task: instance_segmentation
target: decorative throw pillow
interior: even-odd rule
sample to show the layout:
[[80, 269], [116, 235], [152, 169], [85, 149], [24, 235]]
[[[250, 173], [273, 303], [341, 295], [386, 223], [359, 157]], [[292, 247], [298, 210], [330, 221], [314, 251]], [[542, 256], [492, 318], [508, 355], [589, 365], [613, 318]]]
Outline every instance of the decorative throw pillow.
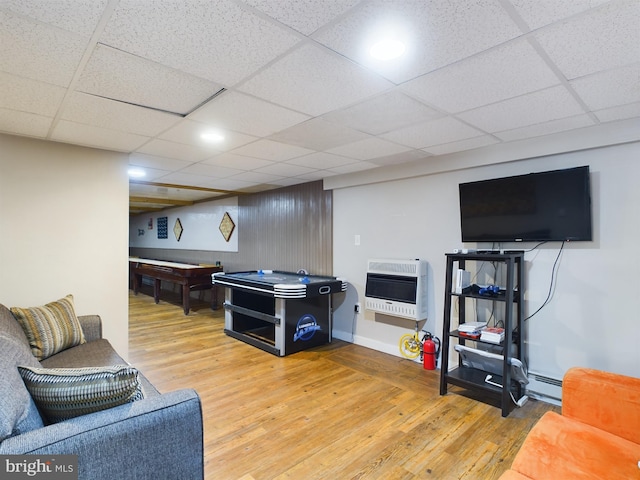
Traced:
[[136, 369], [127, 365], [115, 365], [117, 366], [76, 368], [57, 368], [51, 369], [17, 366], [20, 374], [35, 403], [49, 423], [54, 423], [86, 414], [103, 410], [139, 400], [144, 397]]
[[40, 307], [22, 308], [14, 307], [10, 310], [25, 332], [30, 344], [32, 352], [38, 360], [43, 360], [59, 352], [86, 342], [79, 320], [75, 313], [72, 295], [68, 295], [64, 298]]

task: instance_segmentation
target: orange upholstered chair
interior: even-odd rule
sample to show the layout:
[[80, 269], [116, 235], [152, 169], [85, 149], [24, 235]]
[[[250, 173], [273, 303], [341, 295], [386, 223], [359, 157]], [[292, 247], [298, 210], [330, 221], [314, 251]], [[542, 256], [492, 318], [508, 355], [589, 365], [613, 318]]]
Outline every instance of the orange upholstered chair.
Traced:
[[509, 470], [501, 476], [501, 480], [550, 479], [592, 479], [621, 480], [640, 479], [640, 379], [586, 368], [571, 368], [565, 375], [563, 382], [562, 415], [552, 412], [546, 413], [529, 433]]

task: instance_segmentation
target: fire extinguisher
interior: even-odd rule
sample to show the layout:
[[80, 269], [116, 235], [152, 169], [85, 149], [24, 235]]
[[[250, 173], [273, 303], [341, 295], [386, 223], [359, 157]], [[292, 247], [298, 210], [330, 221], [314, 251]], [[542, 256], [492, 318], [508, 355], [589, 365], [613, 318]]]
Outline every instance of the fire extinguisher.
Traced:
[[440, 350], [440, 340], [429, 332], [425, 332], [423, 339], [423, 365], [424, 369], [431, 370], [435, 370], [436, 368], [438, 355]]

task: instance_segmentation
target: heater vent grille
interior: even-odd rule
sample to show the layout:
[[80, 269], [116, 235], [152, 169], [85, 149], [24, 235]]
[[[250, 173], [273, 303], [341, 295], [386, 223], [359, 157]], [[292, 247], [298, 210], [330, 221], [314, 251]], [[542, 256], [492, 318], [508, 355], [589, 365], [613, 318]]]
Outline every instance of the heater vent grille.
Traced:
[[406, 260], [408, 261], [394, 260], [377, 259], [368, 261], [368, 272], [373, 273], [396, 275], [416, 276], [425, 275], [425, 262], [421, 262], [418, 260]]
[[557, 379], [540, 375], [536, 374], [532, 374], [531, 377], [540, 382], [552, 385], [559, 387], [562, 387], [562, 380]]

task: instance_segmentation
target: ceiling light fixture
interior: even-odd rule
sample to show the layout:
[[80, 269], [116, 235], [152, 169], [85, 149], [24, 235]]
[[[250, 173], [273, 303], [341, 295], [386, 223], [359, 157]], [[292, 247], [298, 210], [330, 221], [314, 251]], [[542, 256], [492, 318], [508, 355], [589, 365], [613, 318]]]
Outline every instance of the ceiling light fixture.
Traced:
[[217, 132], [216, 132], [210, 131], [212, 132], [205, 132], [201, 134], [201, 138], [207, 142], [216, 143], [223, 141], [226, 138], [221, 134]]
[[370, 55], [377, 60], [388, 61], [399, 57], [403, 55], [406, 49], [405, 44], [397, 39], [387, 38], [373, 44], [369, 51]]
[[146, 176], [146, 172], [143, 170], [139, 168], [129, 168], [128, 170], [128, 174], [130, 178], [141, 178]]

